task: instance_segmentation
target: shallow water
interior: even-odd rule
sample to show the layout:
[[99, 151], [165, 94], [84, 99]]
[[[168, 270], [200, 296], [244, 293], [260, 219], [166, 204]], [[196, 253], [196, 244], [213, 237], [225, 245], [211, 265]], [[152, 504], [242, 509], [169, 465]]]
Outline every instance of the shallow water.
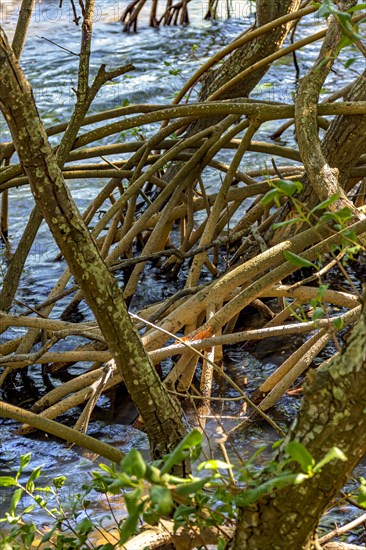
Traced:
[[[226, 22], [209, 22], [202, 19], [206, 5], [194, 0], [189, 5], [191, 24], [186, 27], [163, 27], [158, 30], [147, 28], [148, 10], [143, 11], [138, 34], [123, 34], [118, 19], [125, 5], [102, 0], [97, 3], [91, 66], [91, 74], [95, 75], [101, 63], [107, 63], [107, 69], [133, 62], [135, 70], [122, 77], [119, 82], [107, 83], [93, 102], [90, 113], [121, 106], [126, 99], [131, 103], [168, 103], [191, 74], [211, 55], [242, 32], [253, 19], [249, 2], [234, 3], [234, 16]], [[71, 112], [74, 101], [73, 87], [77, 76], [77, 57], [59, 48], [66, 48], [72, 52], [78, 52], [80, 29], [71, 22], [72, 17], [66, 4], [60, 9], [57, 0], [37, 2], [21, 64], [32, 85], [42, 119], [47, 126], [66, 120]], [[26, 296], [31, 305], [46, 295], [57, 277], [63, 271], [63, 264], [51, 262], [58, 252], [46, 227], [43, 223], [28, 260], [20, 290], [19, 299]], [[290, 101], [296, 85], [291, 58], [282, 59], [272, 68], [254, 91], [252, 97], [280, 101]], [[28, 188], [24, 186], [10, 191], [10, 216], [9, 223], [12, 245], [15, 246], [22, 233], [25, 221], [33, 206], [33, 199]], [[78, 207], [83, 210], [100, 188], [98, 180], [72, 180], [69, 184]], [[14, 31], [18, 2], [2, 2], [0, 6], [0, 12], [5, 30], [11, 38]], [[309, 68], [317, 53], [318, 45], [309, 45], [306, 56], [299, 54], [299, 63], [303, 73]], [[245, 155], [241, 166], [243, 170], [263, 165], [263, 157], [250, 152]], [[301, 36], [311, 33], [323, 24], [310, 15], [307, 26], [301, 27]], [[267, 138], [273, 129], [273, 123], [265, 123], [255, 139]], [[339, 74], [333, 72], [325, 91], [330, 92], [338, 86]], [[9, 136], [5, 123], [0, 121], [1, 139], [5, 141]], [[210, 174], [210, 188], [219, 185], [220, 180]], [[145, 126], [141, 131], [148, 134], [157, 126]], [[292, 130], [286, 133], [285, 139], [293, 143]], [[182, 71], [179, 75], [170, 75], [171, 68]], [[241, 19], [236, 15], [248, 12], [247, 16]], [[45, 40], [53, 40], [58, 46]], [[335, 70], [343, 71], [341, 65]]]
[[[163, 27], [156, 31], [147, 27], [148, 9], [144, 9], [137, 34], [122, 33], [119, 18], [125, 4], [101, 0], [97, 3], [92, 55], [91, 72], [94, 76], [100, 65], [105, 62], [109, 68], [132, 62], [136, 69], [116, 82], [108, 83], [98, 95], [89, 112], [96, 112], [121, 105], [127, 100], [131, 103], [168, 103], [187, 79], [205, 60], [243, 31], [253, 19], [252, 4], [246, 1], [234, 3], [233, 17], [229, 21], [207, 22], [202, 17], [207, 5], [195, 0], [188, 5], [191, 23], [188, 27]], [[78, 52], [81, 28], [74, 26], [67, 2], [60, 9], [58, 0], [49, 2], [38, 2], [36, 6], [21, 64], [32, 85], [42, 119], [47, 126], [66, 120], [70, 114], [74, 100], [73, 88], [77, 74], [77, 58], [72, 52]], [[71, 450], [47, 437], [26, 438], [14, 436], [12, 423], [0, 422], [0, 475], [16, 468], [20, 455], [30, 451], [34, 454], [33, 467], [44, 462], [49, 478], [62, 474], [67, 470], [70, 485], [76, 490], [83, 472], [87, 476], [93, 466], [92, 461], [73, 448]], [[64, 263], [52, 261], [58, 252], [46, 227], [43, 223], [29, 256], [17, 296], [33, 306], [45, 299], [64, 268]], [[291, 58], [285, 58], [273, 66], [251, 97], [280, 101], [291, 101], [296, 85]], [[238, 348], [228, 350], [226, 361], [228, 370], [234, 376], [247, 376], [252, 387], [257, 386], [268, 374], [277, 360], [268, 356], [258, 361], [247, 351]], [[125, 451], [132, 447], [137, 447], [147, 452], [148, 445], [145, 437], [132, 428], [116, 424], [93, 422], [88, 433], [110, 442]], [[156, 301], [174, 292], [178, 283], [161, 276], [157, 269], [151, 268], [145, 272], [135, 297], [134, 306], [141, 307], [144, 303]], [[34, 204], [28, 187], [10, 190], [10, 238], [14, 249], [23, 231], [25, 222]], [[247, 456], [264, 442], [272, 441], [277, 437], [265, 425], [246, 432], [245, 440], [238, 434], [234, 439], [239, 452]], [[100, 183], [96, 179], [68, 182], [79, 209], [83, 210], [99, 190]], [[14, 31], [19, 2], [0, 2], [0, 16], [6, 32], [11, 37]], [[297, 400], [285, 398], [278, 409], [278, 420], [287, 426], [297, 407]], [[311, 67], [317, 53], [318, 45], [308, 46], [306, 53], [298, 56], [302, 75]], [[324, 94], [332, 92], [344, 78], [344, 70], [339, 63], [329, 78]], [[241, 170], [249, 169], [263, 164], [263, 159], [254, 153], [248, 153], [242, 161]], [[311, 15], [300, 29], [301, 36], [309, 34], [324, 24]], [[256, 139], [266, 139], [274, 129], [273, 124], [267, 123], [261, 129]], [[213, 438], [220, 432], [219, 423], [213, 418], [206, 427]], [[34, 377], [35, 391], [44, 392], [43, 382], [37, 370]], [[239, 409], [236, 404], [227, 406], [223, 412], [227, 416], [237, 414]], [[5, 123], [0, 121], [1, 140], [9, 140], [9, 135]], [[54, 309], [52, 316], [57, 317], [67, 302], [60, 302]], [[290, 145], [294, 142], [291, 129], [284, 137]], [[150, 134], [156, 126], [148, 126], [141, 129], [143, 133]], [[86, 317], [90, 316], [87, 307], [83, 304], [79, 310]], [[219, 185], [217, 175], [210, 183], [212, 187]], [[8, 332], [4, 337], [14, 337], [15, 328], [12, 333]], [[172, 69], [181, 71], [178, 75], [169, 73]], [[228, 420], [224, 425], [230, 429], [232, 421]], [[15, 305], [13, 312], [20, 312], [21, 308]], [[226, 388], [226, 395], [231, 396], [230, 389]], [[22, 329], [17, 329], [17, 335], [22, 334]], [[70, 346], [77, 341], [69, 339]]]

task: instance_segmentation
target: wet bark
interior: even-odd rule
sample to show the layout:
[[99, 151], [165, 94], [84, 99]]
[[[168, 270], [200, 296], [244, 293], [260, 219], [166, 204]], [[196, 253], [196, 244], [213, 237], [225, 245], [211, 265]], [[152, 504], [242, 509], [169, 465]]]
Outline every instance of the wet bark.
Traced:
[[[338, 170], [330, 167], [323, 153], [319, 136], [318, 119], [317, 115], [320, 92], [337, 56], [339, 44], [342, 38], [342, 28], [336, 18], [331, 18], [328, 30], [316, 61], [311, 69], [301, 82], [297, 94], [295, 104], [295, 125], [300, 153], [308, 179], [308, 184], [314, 194], [322, 201], [337, 193], [341, 198], [331, 207], [337, 209], [346, 206], [353, 207], [339, 183], [338, 176]], [[348, 0], [343, 7], [345, 10], [354, 6], [357, 0]]]
[[[334, 118], [325, 135], [322, 145], [323, 152], [330, 166], [338, 168], [339, 172], [339, 182], [342, 187], [346, 189], [352, 168], [356, 165], [361, 155], [366, 153], [366, 116], [362, 115], [356, 115], [346, 116], [342, 115]], [[345, 101], [366, 101], [366, 69], [356, 80], [349, 93], [345, 96]]]
[[253, 506], [243, 509], [239, 514], [235, 536], [230, 545], [231, 550], [270, 548], [274, 550], [289, 548], [299, 550], [309, 550], [315, 548], [315, 533], [320, 517], [336, 494], [342, 487], [366, 451], [366, 319], [366, 295], [364, 291], [364, 303], [363, 312], [359, 321], [353, 330], [343, 353], [332, 361], [330, 365], [315, 373], [311, 370], [306, 384], [301, 409], [294, 426], [281, 446], [277, 460], [282, 461], [286, 458], [284, 448], [289, 439], [301, 442], [318, 462], [332, 446], [336, 446], [344, 452], [347, 458], [346, 462], [335, 460], [323, 467], [322, 471], [299, 485], [292, 485], [277, 491], [263, 498]]
[[[231, 55], [218, 69], [210, 71], [204, 78], [199, 96], [199, 101], [205, 101], [208, 97], [241, 72], [280, 49], [291, 27], [292, 21], [258, 37], [235, 50]], [[301, 0], [280, 0], [275, 2], [271, 0], [256, 0], [256, 28], [287, 14], [295, 12], [300, 6]], [[227, 99], [247, 97], [269, 69], [269, 64], [259, 69], [254, 70], [242, 81], [225, 93], [219, 99]], [[210, 117], [208, 118], [200, 118], [189, 126], [186, 135], [191, 136], [196, 134], [200, 131], [217, 123], [224, 117]], [[165, 179], [170, 182], [178, 170], [178, 166], [174, 165], [166, 172]]]
[[[270, 33], [266, 33], [247, 43], [233, 52], [227, 60], [217, 69], [210, 72], [204, 79], [198, 101], [204, 101], [221, 87], [241, 72], [280, 49], [291, 27], [291, 22], [273, 29]], [[300, 0], [281, 0], [277, 2], [270, 0], [256, 0], [256, 28], [287, 14], [296, 11], [300, 5]], [[254, 88], [269, 69], [268, 65], [250, 73], [246, 78], [222, 95], [219, 99], [228, 99], [248, 97]], [[190, 126], [189, 136], [215, 123], [217, 118], [201, 119]]]
[[[350, 180], [350, 172], [357, 164], [361, 156], [366, 153], [366, 115], [339, 115], [333, 119], [322, 141], [322, 154], [331, 170], [337, 169], [339, 186], [347, 192], [357, 183], [358, 179]], [[303, 185], [303, 190], [297, 199], [309, 209], [313, 208], [320, 201], [309, 182], [306, 172], [300, 181]], [[345, 97], [345, 101], [366, 101], [366, 69], [355, 81], [350, 91]], [[298, 226], [289, 226], [275, 232], [271, 226], [264, 237], [269, 246], [293, 235], [295, 229], [300, 230]], [[293, 213], [289, 201], [279, 211], [275, 222], [283, 221], [291, 217]]]
[[45, 130], [40, 120], [34, 100], [31, 88], [19, 66], [3, 31], [0, 28], [0, 107], [9, 126], [21, 163], [28, 178], [37, 206], [41, 211], [55, 239], [98, 322], [113, 357], [130, 394], [144, 421], [151, 445], [153, 457], [158, 457], [172, 450], [185, 434], [180, 406], [166, 391], [144, 349], [137, 331], [131, 321], [120, 288], [106, 266], [78, 211], [65, 183], [60, 168], [49, 144]]
[[[293, 22], [291, 22], [273, 29], [270, 33], [262, 35], [234, 51], [231, 55], [218, 69], [211, 72], [204, 83], [200, 95], [199, 100], [204, 101], [213, 93], [242, 71], [250, 67], [262, 59], [276, 52], [282, 45]], [[287, 14], [292, 13], [298, 9], [301, 2], [298, 0], [280, 0], [275, 2], [272, 0], [256, 0], [256, 28]], [[219, 99], [227, 99], [247, 97], [268, 70], [269, 66], [266, 66], [254, 71], [246, 78], [221, 97]]]

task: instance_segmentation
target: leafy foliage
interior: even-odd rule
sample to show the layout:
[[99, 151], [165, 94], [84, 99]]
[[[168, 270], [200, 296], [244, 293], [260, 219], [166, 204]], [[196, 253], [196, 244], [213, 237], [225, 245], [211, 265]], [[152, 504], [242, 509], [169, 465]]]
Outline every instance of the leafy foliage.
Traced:
[[[92, 474], [92, 481], [83, 487], [83, 493], [76, 496], [69, 510], [63, 503], [60, 492], [66, 481], [64, 476], [55, 477], [50, 486], [37, 486], [36, 481], [42, 473], [42, 466], [34, 468], [26, 480], [21, 483], [20, 478], [30, 461], [30, 454], [21, 456], [19, 469], [14, 476], [4, 476], [0, 478], [0, 487], [16, 487], [10, 501], [9, 510], [0, 521], [8, 527], [2, 532], [0, 542], [2, 549], [29, 549], [35, 544], [43, 544], [42, 548], [111, 550], [126, 542], [138, 532], [140, 524], [157, 525], [161, 519], [167, 518], [173, 521], [175, 530], [182, 526], [201, 528], [232, 524], [236, 519], [239, 507], [251, 505], [263, 496], [291, 484], [300, 484], [320, 473], [322, 468], [334, 459], [347, 460], [339, 449], [332, 448], [318, 464], [300, 442], [292, 441], [285, 446], [286, 459], [282, 461], [271, 460], [262, 468], [257, 468], [256, 459], [267, 447], [261, 447], [246, 464], [238, 466], [219, 460], [199, 461], [203, 436], [198, 430], [193, 430], [182, 441], [174, 451], [159, 461], [147, 463], [137, 449], [132, 449], [121, 462], [120, 466], [101, 464]], [[104, 526], [112, 517], [104, 518], [99, 525], [93, 522], [88, 511], [92, 506], [94, 491], [104, 495], [109, 503], [109, 495], [122, 495], [127, 516], [119, 520], [113, 515], [114, 542], [95, 543], [95, 534], [102, 531], [107, 532]], [[39, 531], [35, 523], [27, 519], [37, 512], [37, 507], [41, 507], [50, 517], [50, 528], [44, 533]], [[197, 474], [182, 478], [171, 473], [173, 468], [188, 461], [195, 463]], [[30, 498], [34, 503], [19, 511], [22, 496]], [[362, 482], [359, 498], [360, 506], [364, 500], [366, 484]], [[218, 542], [218, 548], [224, 548], [225, 540], [221, 538]], [[45, 501], [41, 495], [49, 495]]]

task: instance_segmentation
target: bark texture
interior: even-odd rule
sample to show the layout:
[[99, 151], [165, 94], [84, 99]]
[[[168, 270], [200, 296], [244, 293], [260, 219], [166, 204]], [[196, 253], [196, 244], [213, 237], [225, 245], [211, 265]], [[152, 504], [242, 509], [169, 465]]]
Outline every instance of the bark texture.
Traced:
[[[271, 32], [262, 35], [234, 51], [228, 59], [216, 70], [210, 72], [203, 86], [198, 100], [203, 101], [238, 74], [268, 56], [276, 52], [282, 45], [293, 22], [289, 22], [272, 30]], [[287, 14], [296, 11], [300, 6], [300, 0], [256, 0], [256, 28]], [[268, 70], [268, 65], [252, 72], [249, 77], [239, 83], [219, 99], [229, 99], [243, 97], [247, 97]]]
[[79, 213], [64, 181], [61, 170], [53, 153], [37, 111], [31, 88], [19, 66], [5, 35], [1, 28], [0, 36], [0, 106], [11, 131], [17, 152], [25, 172], [28, 177], [37, 206], [41, 211], [55, 239], [98, 322], [113, 357], [130, 394], [144, 421], [152, 448], [153, 456], [160, 456], [172, 450], [186, 433], [181, 417], [180, 406], [167, 393], [145, 351], [137, 331], [131, 321], [120, 288], [106, 266]]
[[[347, 192], [357, 183], [358, 179], [350, 180], [350, 172], [357, 164], [361, 156], [366, 153], [366, 115], [337, 115], [332, 121], [324, 137], [321, 145], [322, 153], [330, 170], [337, 170], [338, 185]], [[309, 210], [319, 202], [319, 198], [310, 184], [308, 176], [306, 172], [301, 179], [303, 190], [298, 198]], [[344, 101], [366, 101], [366, 69], [356, 80]], [[270, 227], [265, 237], [267, 244], [272, 245], [292, 235], [297, 226], [291, 226], [275, 231]], [[288, 201], [280, 210], [275, 221], [279, 222], [296, 215]]]
[[233, 550], [270, 548], [276, 550], [287, 548], [297, 550], [309, 550], [315, 548], [315, 531], [321, 516], [330, 502], [345, 482], [366, 451], [366, 312], [365, 308], [366, 296], [364, 291], [364, 307], [360, 320], [354, 328], [343, 354], [333, 360], [331, 364], [316, 373], [310, 371], [305, 389], [301, 409], [295, 424], [280, 449], [278, 458], [281, 462], [285, 457], [284, 447], [289, 440], [300, 441], [313, 456], [316, 462], [322, 459], [331, 447], [336, 446], [344, 452], [347, 458], [346, 462], [335, 460], [325, 466], [319, 474], [297, 486], [289, 486], [263, 498], [255, 505], [242, 510], [238, 518], [236, 533], [230, 547]]
[[[221, 87], [244, 70], [249, 68], [257, 62], [280, 49], [291, 27], [292, 21], [278, 27], [256, 38], [235, 50], [231, 55], [218, 69], [210, 71], [203, 80], [199, 97], [199, 101], [204, 101]], [[256, 0], [256, 28], [287, 14], [295, 12], [301, 4], [301, 0]], [[259, 69], [254, 70], [244, 79], [218, 99], [227, 99], [248, 97], [250, 93], [268, 70], [269, 64]], [[192, 136], [218, 122], [224, 117], [211, 117], [201, 118], [190, 124], [187, 130], [187, 136]], [[165, 177], [166, 181], [171, 181], [178, 169], [176, 164], [167, 170]]]
[[[295, 104], [295, 125], [300, 153], [311, 189], [322, 202], [338, 192], [340, 200], [333, 206], [338, 209], [345, 205], [352, 207], [338, 182], [338, 170], [330, 167], [323, 153], [319, 136], [318, 120], [317, 115], [320, 92], [337, 56], [338, 47], [342, 37], [342, 28], [336, 18], [332, 18], [316, 62], [306, 76], [302, 79], [298, 91]], [[343, 8], [347, 9], [353, 7], [357, 0], [349, 0]]]
[[[322, 145], [323, 153], [327, 159], [328, 163], [331, 167], [337, 167], [339, 171], [339, 182], [342, 187], [346, 189], [349, 178], [351, 169], [356, 165], [361, 155], [366, 153], [366, 116], [362, 115], [352, 115], [348, 116], [342, 115], [334, 118], [325, 135]], [[355, 81], [350, 91], [345, 98], [345, 101], [366, 101], [366, 69]]]

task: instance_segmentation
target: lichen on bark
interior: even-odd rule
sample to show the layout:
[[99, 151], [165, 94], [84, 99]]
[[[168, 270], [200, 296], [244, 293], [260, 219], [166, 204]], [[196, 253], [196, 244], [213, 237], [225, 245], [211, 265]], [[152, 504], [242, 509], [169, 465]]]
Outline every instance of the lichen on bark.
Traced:
[[[128, 390], [144, 421], [154, 457], [160, 457], [174, 448], [186, 433], [179, 404], [166, 391], [142, 344], [140, 337], [129, 316], [121, 290], [103, 260], [78, 210], [64, 181], [61, 169], [48, 141], [46, 133], [38, 114], [30, 86], [19, 66], [2, 29], [0, 29], [0, 82], [0, 107], [7, 120], [19, 156], [29, 181], [37, 206], [41, 211], [56, 241], [99, 324], [109, 348]], [[135, 369], [129, 368], [133, 362]]]

